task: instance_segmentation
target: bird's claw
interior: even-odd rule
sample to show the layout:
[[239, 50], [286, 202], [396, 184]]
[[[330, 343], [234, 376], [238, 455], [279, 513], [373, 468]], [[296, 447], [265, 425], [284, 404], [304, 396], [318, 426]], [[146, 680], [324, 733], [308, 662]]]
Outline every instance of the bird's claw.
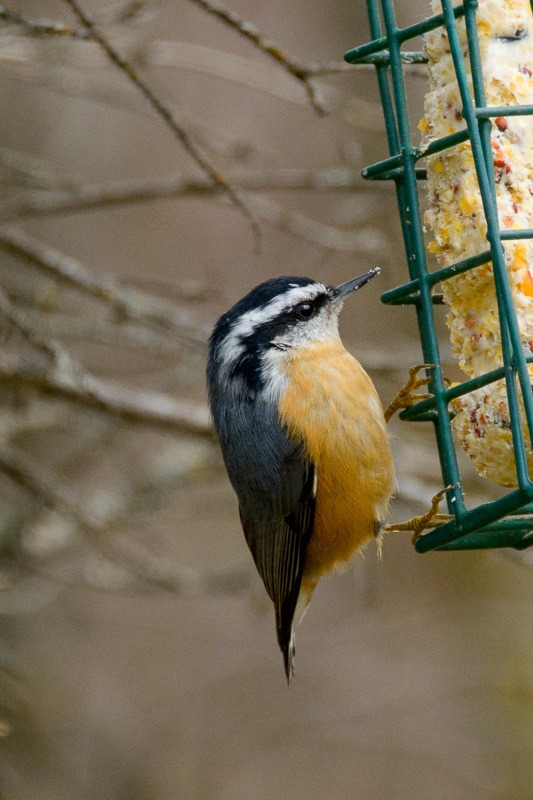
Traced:
[[413, 531], [412, 541], [414, 545], [424, 530], [430, 528], [434, 528], [453, 519], [451, 515], [440, 513], [440, 505], [447, 492], [458, 487], [458, 483], [446, 487], [441, 490], [432, 498], [431, 505], [428, 511], [422, 515], [416, 516], [405, 522], [388, 525], [383, 528], [384, 532], [394, 532]]
[[419, 373], [424, 369], [428, 370], [437, 368], [435, 364], [422, 364], [409, 368], [409, 379], [393, 399], [385, 411], [385, 419], [387, 423], [398, 410], [407, 408], [422, 400], [429, 398], [432, 395], [426, 392], [420, 393], [416, 393], [419, 388], [428, 385], [432, 379], [431, 376], [420, 376]]

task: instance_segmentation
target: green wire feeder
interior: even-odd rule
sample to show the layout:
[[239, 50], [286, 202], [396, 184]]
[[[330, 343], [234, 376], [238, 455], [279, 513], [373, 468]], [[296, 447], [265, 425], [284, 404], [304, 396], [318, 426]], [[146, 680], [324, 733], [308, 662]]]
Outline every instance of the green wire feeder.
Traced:
[[[401, 412], [401, 420], [430, 421], [434, 424], [444, 486], [453, 487], [446, 494], [450, 520], [417, 539], [415, 546], [418, 552], [508, 547], [523, 549], [533, 545], [533, 482], [528, 474], [526, 453], [531, 443], [525, 439], [521, 424], [519, 384], [530, 440], [533, 432], [533, 395], [527, 364], [533, 362], [533, 356], [526, 356], [520, 338], [501, 242], [506, 239], [533, 239], [533, 229], [500, 231], [496, 201], [493, 160], [490, 142], [491, 119], [503, 115], [533, 115], [533, 106], [486, 107], [476, 17], [478, 2], [469, 0], [454, 6], [451, 0], [441, 0], [442, 13], [405, 28], [397, 26], [393, 0], [366, 0], [372, 40], [347, 52], [344, 59], [351, 64], [371, 63], [375, 66], [385, 121], [390, 157], [363, 169], [363, 176], [370, 180], [392, 180], [395, 184], [410, 281], [383, 294], [382, 301], [387, 304], [415, 305], [424, 361], [435, 366], [430, 372], [430, 397]], [[426, 170], [416, 166], [426, 156], [446, 150], [469, 138], [487, 224], [488, 249], [474, 257], [433, 272], [428, 272], [417, 186], [417, 181], [426, 179]], [[449, 388], [444, 381], [434, 319], [434, 303], [439, 300], [431, 294], [436, 284], [490, 261], [493, 265], [503, 352], [502, 367]], [[470, 508], [465, 507], [448, 406], [451, 400], [500, 379], [505, 375], [518, 486], [499, 499]], [[414, 145], [411, 138], [402, 65], [426, 61], [424, 53], [401, 51], [404, 43], [442, 25], [446, 28], [461, 98], [466, 129], [433, 141], [423, 149]], [[463, 56], [456, 20], [464, 16], [468, 42], [468, 54]], [[469, 60], [472, 82], [470, 91], [465, 59]]]

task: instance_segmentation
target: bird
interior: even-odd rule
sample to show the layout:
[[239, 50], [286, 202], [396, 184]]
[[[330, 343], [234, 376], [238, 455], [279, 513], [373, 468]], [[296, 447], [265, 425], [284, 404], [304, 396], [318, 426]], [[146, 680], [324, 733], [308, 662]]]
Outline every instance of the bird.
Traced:
[[238, 499], [240, 519], [246, 540], [267, 593], [274, 604], [277, 637], [288, 683], [294, 673], [294, 629], [301, 621], [319, 580], [334, 568], [342, 568], [369, 540], [380, 539], [394, 485], [394, 468], [383, 410], [376, 388], [359, 362], [343, 347], [337, 324], [344, 300], [380, 273], [378, 267], [335, 287], [306, 277], [286, 276], [272, 278], [255, 287], [219, 318], [210, 337], [207, 367], [207, 385], [209, 405], [228, 476]]

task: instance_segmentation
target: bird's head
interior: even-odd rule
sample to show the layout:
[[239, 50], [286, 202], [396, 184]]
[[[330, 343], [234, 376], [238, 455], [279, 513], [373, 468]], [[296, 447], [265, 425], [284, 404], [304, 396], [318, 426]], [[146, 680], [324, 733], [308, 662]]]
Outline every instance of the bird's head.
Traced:
[[208, 369], [208, 382], [212, 394], [214, 381], [227, 390], [232, 381], [245, 384], [248, 389], [257, 392], [265, 389], [281, 354], [289, 350], [295, 351], [317, 343], [327, 343], [338, 338], [338, 317], [347, 296], [363, 286], [380, 272], [377, 268], [336, 287], [326, 285], [308, 278], [285, 276], [269, 280], [257, 286], [218, 319], [210, 340], [210, 351]]

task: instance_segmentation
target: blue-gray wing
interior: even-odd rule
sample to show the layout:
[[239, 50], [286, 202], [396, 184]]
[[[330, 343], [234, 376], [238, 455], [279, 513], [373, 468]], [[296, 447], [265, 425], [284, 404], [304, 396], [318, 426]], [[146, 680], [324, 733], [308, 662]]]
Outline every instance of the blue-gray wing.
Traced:
[[253, 398], [234, 406], [232, 413], [214, 418], [229, 477], [238, 497], [241, 520], [247, 542], [267, 591], [275, 605], [278, 640], [284, 655], [286, 671], [290, 674], [292, 624], [301, 583], [307, 545], [313, 529], [315, 502], [315, 468], [298, 445], [290, 441], [277, 419], [277, 410], [274, 405]]

